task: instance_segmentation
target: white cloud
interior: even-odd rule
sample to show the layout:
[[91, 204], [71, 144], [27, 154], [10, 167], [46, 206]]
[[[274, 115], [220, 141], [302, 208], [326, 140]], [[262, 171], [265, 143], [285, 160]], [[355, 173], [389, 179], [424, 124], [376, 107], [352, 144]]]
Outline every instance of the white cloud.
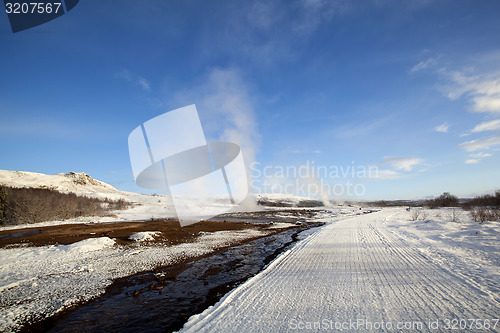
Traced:
[[473, 106], [473, 110], [477, 112], [487, 112], [496, 113], [500, 114], [500, 93], [496, 93], [498, 94], [484, 95], [478, 96], [473, 98], [474, 105]]
[[441, 70], [441, 73], [448, 77], [452, 84], [444, 88], [443, 88], [447, 97], [454, 100], [464, 95], [468, 97], [471, 103], [471, 110], [474, 112], [484, 112], [496, 114], [500, 114], [500, 72], [497, 72], [485, 75], [468, 75], [462, 72], [454, 71]]
[[486, 131], [493, 131], [500, 130], [500, 119], [496, 119], [491, 121], [483, 122], [473, 128], [471, 132], [474, 133]]
[[482, 152], [478, 153], [470, 154], [469, 156], [476, 159], [481, 159], [486, 157], [490, 157], [493, 155], [489, 153], [485, 153]]
[[461, 147], [467, 151], [487, 150], [491, 147], [498, 145], [500, 145], [500, 134], [498, 134], [490, 137], [486, 139], [478, 139], [464, 142], [460, 144], [460, 148]]
[[448, 133], [449, 126], [446, 122], [440, 125], [435, 127], [434, 130], [438, 132], [444, 133]]
[[480, 153], [469, 154], [469, 159], [468, 159], [464, 162], [467, 164], [478, 164], [483, 158], [490, 157], [493, 155], [489, 153], [479, 152]]
[[436, 60], [434, 58], [430, 58], [428, 59], [420, 62], [414, 66], [412, 68], [410, 72], [413, 73], [423, 70], [427, 68], [436, 64]]
[[411, 171], [413, 168], [415, 166], [422, 163], [423, 161], [422, 159], [414, 157], [393, 157], [388, 156], [384, 157], [380, 164], [388, 164], [392, 166], [397, 170]]
[[479, 152], [480, 153], [469, 154], [469, 159], [464, 162], [467, 164], [476, 164], [480, 162], [483, 158], [490, 157], [493, 155], [489, 153]]
[[[489, 113], [495, 115], [500, 115], [500, 72], [491, 72], [486, 74], [474, 75], [470, 74], [471, 69], [466, 72], [443, 70], [439, 71], [447, 77], [451, 84], [444, 88], [444, 92], [448, 98], [454, 100], [464, 96], [470, 101], [470, 111], [474, 112]], [[496, 134], [487, 138], [476, 139], [464, 142], [458, 146], [469, 152], [487, 150], [495, 146], [500, 145], [500, 134]], [[500, 131], [500, 118], [494, 120], [484, 121], [474, 127], [471, 131], [460, 136], [463, 137], [475, 133], [479, 133], [489, 131]], [[471, 164], [479, 163], [481, 159], [489, 156], [484, 155], [469, 159], [464, 163]]]

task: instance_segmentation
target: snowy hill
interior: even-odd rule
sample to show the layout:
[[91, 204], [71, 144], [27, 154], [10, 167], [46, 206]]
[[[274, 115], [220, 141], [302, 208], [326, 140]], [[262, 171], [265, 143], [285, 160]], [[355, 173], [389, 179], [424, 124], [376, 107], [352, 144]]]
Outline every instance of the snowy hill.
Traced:
[[90, 176], [83, 172], [79, 173], [74, 172], [66, 173], [62, 173], [54, 175], [48, 175], [40, 173], [19, 171], [0, 170], [0, 185], [12, 187], [39, 188], [45, 188], [52, 189], [64, 192], [84, 193], [107, 192], [120, 192], [112, 186], [106, 183], [94, 179]]
[[[106, 199], [117, 200], [122, 199], [127, 201], [133, 203], [129, 209], [123, 210], [117, 210], [106, 216], [97, 216], [83, 217], [60, 221], [54, 221], [38, 223], [37, 225], [49, 225], [73, 223], [138, 221], [154, 219], [175, 217], [175, 211], [170, 197], [161, 195], [147, 195], [129, 192], [121, 191], [106, 183], [95, 179], [83, 172], [79, 173], [73, 172], [48, 175], [34, 172], [18, 171], [0, 170], [0, 185], [18, 188], [43, 188], [55, 190], [62, 192], [70, 192], [78, 195]], [[3, 227], [1, 229], [9, 229], [22, 228], [24, 225]]]

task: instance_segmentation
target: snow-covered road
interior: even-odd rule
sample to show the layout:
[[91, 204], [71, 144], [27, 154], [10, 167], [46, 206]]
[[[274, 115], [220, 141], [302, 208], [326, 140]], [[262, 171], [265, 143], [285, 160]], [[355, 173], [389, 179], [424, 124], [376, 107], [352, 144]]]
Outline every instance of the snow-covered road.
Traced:
[[[499, 275], [498, 258], [498, 229], [494, 229], [493, 237], [479, 238], [477, 246], [456, 247], [453, 242], [429, 233], [424, 227], [434, 225], [429, 230], [440, 230], [435, 220], [410, 222], [409, 213], [402, 209], [385, 209], [379, 212], [334, 222], [325, 226], [321, 230], [299, 243], [290, 251], [280, 257], [262, 272], [233, 291], [217, 304], [198, 315], [192, 317], [183, 329], [188, 332], [267, 332], [339, 330], [346, 331], [465, 331], [500, 331]], [[450, 228], [478, 234], [477, 230], [452, 222], [446, 222], [454, 224]], [[483, 260], [478, 268], [476, 259]]]

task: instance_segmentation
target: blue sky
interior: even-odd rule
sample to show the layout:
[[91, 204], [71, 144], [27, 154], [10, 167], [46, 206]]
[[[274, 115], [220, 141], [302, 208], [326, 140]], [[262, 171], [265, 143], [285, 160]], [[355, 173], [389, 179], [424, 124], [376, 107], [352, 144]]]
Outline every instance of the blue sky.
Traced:
[[[500, 1], [399, 1], [394, 0], [352, 1], [301, 0], [297, 1], [131, 1], [82, 1], [69, 13], [46, 24], [13, 35], [5, 13], [0, 14], [0, 141], [0, 168], [53, 174], [72, 171], [83, 172], [123, 190], [146, 192], [134, 184], [128, 153], [127, 137], [136, 126], [164, 112], [195, 103], [208, 139], [238, 142], [243, 149], [251, 176], [257, 176], [267, 166], [268, 183], [279, 189], [289, 182], [299, 184], [288, 174], [279, 174], [280, 167], [313, 169], [321, 165], [331, 171], [355, 169], [358, 173], [345, 177], [307, 175], [301, 182], [318, 183], [338, 189], [336, 197], [354, 197], [366, 199], [418, 198], [436, 195], [446, 191], [462, 196], [485, 193], [500, 188]], [[347, 183], [358, 184], [356, 195], [347, 194]], [[258, 178], [254, 184], [261, 193], [264, 180]], [[361, 172], [371, 167], [377, 173]]]

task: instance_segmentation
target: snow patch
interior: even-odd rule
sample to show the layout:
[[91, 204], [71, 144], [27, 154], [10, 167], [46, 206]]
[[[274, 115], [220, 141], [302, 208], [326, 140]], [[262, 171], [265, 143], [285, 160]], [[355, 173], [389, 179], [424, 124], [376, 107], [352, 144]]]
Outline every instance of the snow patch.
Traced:
[[297, 225], [290, 223], [275, 223], [273, 224], [266, 229], [279, 229], [293, 227]]
[[100, 250], [111, 247], [115, 245], [115, 241], [108, 237], [101, 237], [97, 238], [93, 238], [87, 239], [68, 245], [59, 245], [58, 248], [65, 251], [72, 252], [90, 252]]
[[162, 233], [158, 231], [147, 231], [145, 232], [139, 232], [132, 235], [127, 238], [130, 240], [132, 240], [138, 242], [149, 241], [153, 241], [155, 240], [154, 236], [158, 236]]

